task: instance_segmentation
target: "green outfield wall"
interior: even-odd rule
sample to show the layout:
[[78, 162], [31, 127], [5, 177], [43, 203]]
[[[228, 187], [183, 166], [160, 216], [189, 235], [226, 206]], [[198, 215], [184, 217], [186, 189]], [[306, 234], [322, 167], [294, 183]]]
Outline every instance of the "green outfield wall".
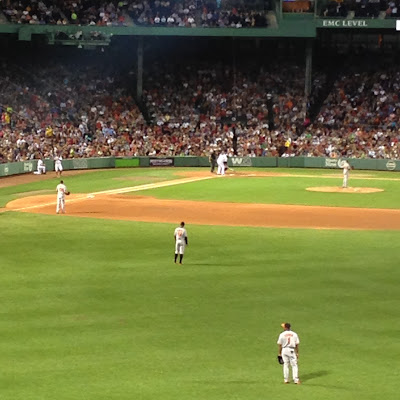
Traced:
[[[144, 37], [148, 36], [201, 37], [238, 37], [252, 38], [275, 37], [295, 37], [312, 38], [316, 37], [316, 31], [317, 25], [313, 18], [301, 18], [281, 20], [276, 27], [254, 28], [242, 28], [240, 29], [228, 27], [224, 28], [200, 27], [195, 28], [169, 27], [147, 27], [134, 25], [130, 26], [113, 27], [101, 26], [53, 25], [5, 24], [0, 24], [0, 34], [12, 34], [17, 35], [19, 40], [24, 41], [32, 41], [32, 36], [39, 35], [47, 37], [50, 45], [56, 43], [56, 35], [62, 32], [69, 36], [74, 34], [79, 31], [83, 33], [84, 36], [93, 32], [101, 33], [105, 39], [103, 40], [91, 40], [92, 45], [101, 44], [95, 42], [100, 42], [104, 45], [107, 45], [113, 36], [140, 36]], [[76, 41], [77, 46], [80, 41]]]
[[[62, 161], [63, 169], [66, 170], [91, 169], [115, 168], [115, 157], [100, 157], [98, 158], [86, 158], [68, 159]], [[54, 162], [51, 160], [45, 160], [46, 169], [49, 171], [54, 171]]]
[[118, 168], [125, 168], [138, 167], [140, 166], [140, 162], [139, 158], [131, 158], [127, 159], [123, 158], [124, 159], [115, 159], [115, 167]]
[[[103, 158], [72, 159], [64, 160], [62, 161], [63, 169], [66, 170], [91, 169], [95, 169], [114, 168], [116, 159], [113, 157], [105, 157]], [[20, 162], [0, 164], [0, 177], [28, 173], [33, 173], [37, 168], [37, 160], [30, 161]], [[54, 161], [50, 160], [44, 160], [46, 167], [46, 171], [54, 171]]]
[[10, 163], [0, 164], [0, 176], [17, 175], [17, 174], [32, 173], [37, 167], [37, 162], [36, 160], [34, 161], [22, 162]]
[[[210, 167], [208, 157], [196, 157], [188, 156], [186, 157], [167, 157], [163, 158], [159, 157], [109, 157], [78, 159], [70, 159], [62, 161], [64, 170], [94, 169], [117, 168], [148, 167]], [[237, 167], [282, 168], [317, 168], [338, 169], [342, 168], [343, 159], [318, 157], [230, 157], [228, 161], [228, 165], [233, 168]], [[351, 159], [347, 159], [356, 170], [400, 171], [400, 160], [380, 159]], [[37, 160], [30, 161], [0, 164], [0, 177], [29, 173], [33, 173], [37, 168]], [[54, 171], [54, 162], [51, 160], [45, 160], [47, 171]]]
[[[353, 29], [359, 32], [377, 29], [395, 32], [396, 24], [396, 19], [364, 18], [351, 19], [343, 18], [321, 18], [308, 13], [283, 13], [283, 18], [278, 11], [276, 26], [261, 28], [235, 28], [227, 27], [223, 28], [201, 27], [188, 28], [176, 27], [148, 27], [135, 25], [131, 26], [111, 27], [106, 26], [54, 25], [41, 25], [19, 24], [12, 23], [0, 24], [0, 34], [12, 34], [17, 35], [20, 41], [31, 41], [33, 36], [47, 36], [49, 44], [57, 43], [56, 35], [62, 32], [69, 36], [79, 31], [85, 36], [94, 32], [103, 34], [103, 40], [96, 40], [80, 41], [83, 44], [102, 45], [108, 45], [113, 36], [139, 36], [144, 37], [148, 36], [201, 37], [215, 37], [256, 38], [279, 37], [313, 38], [317, 37], [317, 30], [338, 29]], [[72, 41], [74, 45], [78, 45], [79, 41]], [[66, 44], [67, 40], [61, 41]]]

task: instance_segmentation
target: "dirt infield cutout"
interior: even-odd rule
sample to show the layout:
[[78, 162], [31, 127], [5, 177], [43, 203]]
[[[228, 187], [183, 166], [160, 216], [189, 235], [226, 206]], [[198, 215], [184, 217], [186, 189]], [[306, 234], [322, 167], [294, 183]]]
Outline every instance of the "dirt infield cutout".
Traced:
[[[264, 204], [232, 203], [158, 199], [141, 195], [137, 196], [118, 194], [92, 194], [90, 198], [85, 194], [74, 194], [66, 202], [66, 210], [68, 216], [120, 220], [174, 223], [183, 220], [188, 224], [238, 226], [276, 227], [285, 228], [342, 229], [379, 230], [400, 230], [400, 210], [386, 209], [373, 209], [357, 208]], [[7, 204], [7, 209], [16, 211], [46, 214], [55, 214], [56, 206], [56, 197], [52, 195], [40, 195], [15, 200]], [[59, 219], [64, 215], [58, 215]]]
[[[195, 181], [215, 178], [208, 172], [202, 170], [200, 174], [184, 174], [184, 178], [125, 188], [109, 190], [86, 194], [73, 194], [66, 200], [67, 215], [78, 217], [136, 221], [176, 223], [184, 219], [188, 224], [293, 228], [334, 229], [384, 230], [400, 230], [400, 210], [394, 209], [376, 209], [340, 207], [264, 204], [256, 204], [157, 199], [143, 195], [135, 196], [125, 193], [166, 186], [177, 185]], [[55, 214], [56, 202], [56, 196], [43, 194], [16, 199], [7, 204], [6, 210], [32, 213]], [[381, 191], [381, 189], [369, 188], [360, 188], [322, 187], [326, 191], [344, 193], [369, 193], [364, 190]], [[321, 187], [307, 189], [321, 191]], [[59, 214], [58, 218], [64, 217]]]

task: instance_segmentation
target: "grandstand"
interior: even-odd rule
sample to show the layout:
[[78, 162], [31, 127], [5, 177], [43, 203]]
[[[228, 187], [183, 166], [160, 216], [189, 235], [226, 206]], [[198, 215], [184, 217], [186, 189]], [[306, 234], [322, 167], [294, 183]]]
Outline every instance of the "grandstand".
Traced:
[[206, 156], [210, 151], [226, 147], [231, 155], [248, 156], [341, 156], [367, 158], [398, 158], [398, 103], [399, 69], [388, 62], [399, 45], [393, 18], [381, 18], [386, 7], [382, 2], [368, 2], [362, 14], [358, 4], [342, 3], [336, 6], [331, 2], [303, 2], [290, 6], [285, 2], [259, 1], [204, 1], [141, 2], [137, 1], [113, 2], [2, 2], [0, 25], [2, 53], [0, 98], [1, 134], [0, 158], [2, 162], [31, 160], [40, 157], [51, 158], [55, 151], [61, 152], [66, 159], [99, 156], [172, 156], [183, 155]]

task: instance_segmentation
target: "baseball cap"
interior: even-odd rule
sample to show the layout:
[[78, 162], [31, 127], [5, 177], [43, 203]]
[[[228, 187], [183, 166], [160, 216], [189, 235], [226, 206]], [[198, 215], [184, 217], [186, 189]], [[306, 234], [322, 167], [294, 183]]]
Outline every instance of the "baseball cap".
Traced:
[[291, 328], [291, 324], [287, 322], [286, 323], [282, 323], [281, 326], [281, 327], [285, 329], [286, 327], [286, 329], [290, 329]]

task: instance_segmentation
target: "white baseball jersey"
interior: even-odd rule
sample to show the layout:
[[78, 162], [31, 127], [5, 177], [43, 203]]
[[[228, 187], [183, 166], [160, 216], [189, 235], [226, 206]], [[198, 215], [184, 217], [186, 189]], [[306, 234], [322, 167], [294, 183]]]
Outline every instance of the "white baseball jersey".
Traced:
[[284, 348], [295, 348], [300, 342], [298, 335], [294, 332], [290, 330], [281, 333], [278, 339], [277, 344], [281, 345], [283, 349]]
[[217, 161], [218, 164], [223, 164], [223, 163], [228, 161], [227, 156], [226, 154], [222, 153], [221, 153], [218, 158]]
[[58, 184], [56, 188], [57, 192], [57, 198], [64, 198], [65, 196], [65, 192], [67, 191], [67, 187], [63, 184], [59, 183], [61, 184]]
[[39, 158], [37, 165], [37, 170], [39, 174], [44, 173], [46, 172], [46, 168], [44, 162], [40, 159]]
[[183, 255], [185, 251], [186, 242], [187, 234], [186, 229], [181, 227], [179, 227], [175, 229], [174, 236], [176, 241], [175, 248], [175, 254], [179, 254]]
[[187, 238], [187, 232], [185, 228], [179, 227], [175, 229], [174, 236], [176, 240], [177, 243], [180, 242], [186, 243], [185, 238]]
[[343, 173], [344, 175], [349, 173], [349, 171], [351, 168], [350, 164], [346, 161], [344, 161], [342, 165], [343, 169]]
[[63, 170], [61, 160], [62, 162], [62, 157], [60, 156], [56, 156], [54, 157], [55, 165], [55, 170], [56, 172], [61, 171]]

